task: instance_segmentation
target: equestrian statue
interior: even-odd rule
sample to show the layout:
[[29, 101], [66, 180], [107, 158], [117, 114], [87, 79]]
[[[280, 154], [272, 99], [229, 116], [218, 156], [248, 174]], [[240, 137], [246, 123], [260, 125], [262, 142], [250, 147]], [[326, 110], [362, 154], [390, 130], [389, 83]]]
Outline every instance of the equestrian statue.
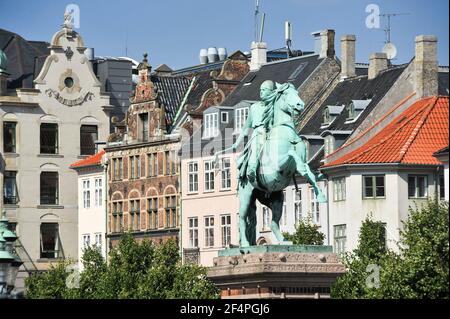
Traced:
[[295, 174], [300, 174], [311, 184], [318, 202], [326, 202], [326, 198], [318, 186], [316, 177], [307, 164], [306, 151], [306, 145], [296, 131], [293, 116], [300, 113], [304, 108], [304, 103], [300, 98], [297, 91], [293, 85], [288, 83], [280, 84], [268, 80], [263, 82], [260, 88], [261, 101], [251, 104], [246, 122], [232, 148], [235, 151], [245, 138], [249, 138], [237, 163], [239, 180], [238, 185], [238, 193], [240, 202], [239, 213], [240, 247], [247, 247], [256, 244], [256, 200], [270, 208], [272, 212], [271, 230], [279, 242], [283, 242], [284, 238], [280, 230], [279, 225], [283, 207], [283, 191], [295, 178]]

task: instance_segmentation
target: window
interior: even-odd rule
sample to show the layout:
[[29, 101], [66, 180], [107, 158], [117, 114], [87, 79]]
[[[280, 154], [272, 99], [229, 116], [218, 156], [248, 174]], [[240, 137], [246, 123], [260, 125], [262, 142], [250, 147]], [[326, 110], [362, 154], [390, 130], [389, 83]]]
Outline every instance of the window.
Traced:
[[88, 180], [84, 180], [82, 181], [83, 185], [83, 208], [90, 208], [90, 181]]
[[235, 110], [235, 130], [236, 132], [240, 132], [243, 126], [244, 126], [248, 116], [248, 109], [247, 107], [245, 108], [240, 108]]
[[363, 176], [363, 190], [364, 198], [384, 198], [385, 196], [385, 175], [373, 175], [371, 176]]
[[294, 211], [295, 225], [296, 225], [301, 221], [302, 217], [302, 190], [300, 189], [298, 189], [298, 193], [296, 189], [293, 189], [294, 195]]
[[345, 177], [338, 177], [340, 178], [335, 178], [331, 181], [333, 181], [333, 185], [334, 201], [341, 201], [346, 199], [346, 192]]
[[148, 113], [141, 113], [143, 114], [139, 114], [140, 124], [141, 128], [140, 137], [141, 141], [145, 142], [148, 141], [149, 135], [149, 128]]
[[212, 113], [210, 114], [205, 114], [204, 117], [204, 138], [209, 138], [217, 136], [219, 132], [218, 127], [218, 113]]
[[102, 205], [102, 179], [100, 178], [96, 178], [95, 181], [95, 207], [101, 207]]
[[330, 154], [334, 151], [334, 142], [335, 140], [333, 136], [331, 135], [329, 135], [324, 138], [324, 152], [325, 156], [329, 155]]
[[3, 144], [4, 152], [7, 153], [15, 153], [16, 151], [16, 122], [3, 122]]
[[328, 108], [329, 107], [325, 108], [322, 114], [322, 125], [330, 124], [331, 120], [330, 117], [330, 112]]
[[95, 246], [101, 250], [102, 250], [102, 233], [95, 233]]
[[113, 158], [112, 160], [113, 178], [111, 178], [115, 181], [122, 180], [123, 178], [123, 162], [122, 158]]
[[58, 152], [58, 124], [46, 123], [42, 123], [40, 126], [40, 153], [45, 154], [57, 154]]
[[134, 231], [139, 231], [140, 229], [140, 200], [130, 200], [130, 224], [129, 228]]
[[84, 234], [83, 236], [82, 234], [83, 242], [83, 249], [87, 249], [90, 245], [90, 234]]
[[319, 224], [319, 204], [318, 202], [313, 188], [310, 188], [310, 195], [311, 213], [313, 221], [315, 224]]
[[40, 227], [40, 258], [48, 258], [52, 259], [60, 257], [59, 254], [59, 232], [57, 223], [42, 223]]
[[134, 155], [136, 156], [131, 156], [129, 157], [130, 165], [130, 179], [136, 179], [140, 177], [140, 170], [141, 172], [140, 165], [140, 156], [138, 155]]
[[189, 192], [198, 192], [198, 163], [196, 162], [192, 162], [188, 164], [189, 184]]
[[204, 165], [205, 173], [204, 171], [205, 176], [205, 191], [213, 191], [214, 189], [214, 162], [212, 161], [206, 161], [205, 160]]
[[170, 152], [170, 164], [171, 174], [174, 175], [177, 173], [178, 164], [176, 152], [177, 151], [173, 150], [171, 151]]
[[231, 216], [229, 215], [222, 215], [221, 218], [221, 227], [222, 247], [228, 247], [231, 242]]
[[18, 191], [17, 187], [16, 178], [17, 172], [15, 171], [5, 171], [4, 173], [4, 177], [3, 194], [4, 192], [3, 203], [6, 204], [16, 204], [19, 202], [18, 195]]
[[151, 177], [159, 175], [158, 174], [158, 162], [157, 153], [153, 153], [151, 154], [147, 154], [148, 164], [148, 169], [147, 176]]
[[113, 223], [111, 227], [112, 232], [121, 232], [123, 229], [123, 207], [122, 202], [113, 202], [112, 206], [113, 212], [112, 211], [113, 217]]
[[355, 108], [353, 103], [350, 103], [348, 107], [347, 106], [348, 114], [347, 121], [350, 120], [351, 120], [355, 119], [356, 115], [355, 112]]
[[281, 224], [285, 226], [287, 225], [287, 219], [286, 202], [286, 192], [287, 191], [283, 190], [283, 202], [282, 211]]
[[209, 217], [205, 217], [204, 221], [205, 223], [205, 246], [208, 247], [213, 247], [214, 245], [214, 217], [212, 216], [207, 216]]
[[408, 175], [408, 197], [411, 198], [423, 198], [427, 197], [427, 187], [428, 185], [427, 180], [427, 176], [425, 175]]
[[176, 213], [177, 204], [176, 200], [176, 196], [166, 196], [165, 199], [166, 222], [165, 225], [167, 228], [172, 227], [176, 227], [177, 218]]
[[228, 112], [221, 112], [221, 123], [228, 123]]
[[164, 161], [165, 171], [165, 175], [170, 175], [171, 171], [171, 160], [170, 153], [169, 151], [165, 151], [164, 154]]
[[270, 230], [270, 211], [268, 207], [264, 206], [262, 212], [262, 229], [263, 231], [268, 230]]
[[198, 247], [198, 217], [188, 218], [189, 236], [189, 246], [190, 248], [194, 248]]
[[345, 252], [346, 246], [346, 226], [347, 225], [344, 224], [340, 225], [335, 225], [334, 228], [334, 249], [335, 253], [341, 253]]
[[231, 187], [231, 176], [230, 163], [230, 159], [228, 158], [223, 158], [221, 162], [221, 189], [223, 190], [230, 189]]
[[441, 199], [445, 199], [445, 184], [444, 175], [440, 175], [439, 178], [439, 198]]
[[95, 143], [98, 139], [98, 130], [97, 126], [93, 125], [82, 125], [80, 129], [80, 147], [81, 155], [92, 155], [96, 153], [96, 145]]
[[147, 199], [148, 224], [148, 228], [151, 229], [157, 229], [159, 228], [158, 211], [158, 199], [156, 198], [149, 198], [151, 199]]
[[41, 172], [40, 179], [40, 205], [57, 205], [59, 201], [58, 194], [58, 172]]

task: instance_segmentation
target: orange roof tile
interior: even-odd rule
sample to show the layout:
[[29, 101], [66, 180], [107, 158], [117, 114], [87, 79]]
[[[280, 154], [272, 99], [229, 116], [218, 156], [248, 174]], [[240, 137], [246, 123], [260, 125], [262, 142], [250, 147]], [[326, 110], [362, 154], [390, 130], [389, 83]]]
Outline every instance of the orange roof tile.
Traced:
[[321, 167], [351, 164], [382, 163], [424, 164], [439, 165], [440, 163], [433, 155], [434, 152], [448, 145], [449, 141], [449, 97], [431, 97], [417, 101], [367, 142], [355, 150], [330, 163]]
[[101, 151], [84, 159], [83, 159], [72, 164], [71, 164], [70, 168], [80, 168], [80, 167], [96, 165], [100, 164], [103, 156], [105, 154], [105, 150], [101, 150]]

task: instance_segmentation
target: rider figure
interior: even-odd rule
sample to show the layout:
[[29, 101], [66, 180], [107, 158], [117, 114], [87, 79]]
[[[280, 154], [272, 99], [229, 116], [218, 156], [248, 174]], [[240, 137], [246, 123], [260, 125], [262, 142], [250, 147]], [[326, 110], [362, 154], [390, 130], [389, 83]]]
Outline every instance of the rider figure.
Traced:
[[[250, 182], [254, 182], [256, 178], [256, 171], [259, 159], [259, 154], [264, 143], [266, 131], [263, 122], [263, 115], [266, 108], [270, 102], [270, 97], [272, 96], [275, 89], [275, 83], [269, 80], [265, 80], [261, 85], [260, 90], [260, 95], [261, 101], [253, 104], [250, 107], [247, 120], [239, 136], [233, 145], [233, 149], [235, 151], [246, 135], [247, 137], [250, 129], [254, 129], [249, 142], [250, 145], [246, 145], [246, 149], [244, 150], [243, 157], [238, 166], [240, 170], [240, 175], [241, 179], [245, 174]], [[247, 165], [244, 164], [247, 160]]]

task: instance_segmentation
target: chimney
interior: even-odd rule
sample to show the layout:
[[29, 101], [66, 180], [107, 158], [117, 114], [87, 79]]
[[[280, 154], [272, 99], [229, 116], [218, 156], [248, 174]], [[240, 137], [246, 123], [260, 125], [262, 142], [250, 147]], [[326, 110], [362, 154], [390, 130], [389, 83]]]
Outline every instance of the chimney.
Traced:
[[437, 50], [437, 37], [430, 35], [420, 35], [415, 38], [415, 58], [414, 62], [415, 66], [415, 90], [418, 97], [419, 98], [438, 95], [438, 73]]
[[335, 53], [334, 43], [335, 31], [331, 29], [325, 29], [325, 30], [311, 33], [315, 39], [315, 54], [319, 54], [319, 58], [332, 57], [334, 57]]
[[344, 35], [341, 39], [341, 79], [352, 77], [356, 76], [355, 69], [355, 43], [356, 39], [355, 35]]
[[370, 55], [369, 63], [368, 78], [369, 80], [373, 79], [378, 76], [380, 72], [387, 69], [388, 67], [387, 53], [374, 53]]
[[250, 71], [254, 71], [259, 69], [262, 65], [267, 63], [267, 44], [264, 42], [255, 42], [253, 41], [251, 45], [251, 56], [250, 67]]

